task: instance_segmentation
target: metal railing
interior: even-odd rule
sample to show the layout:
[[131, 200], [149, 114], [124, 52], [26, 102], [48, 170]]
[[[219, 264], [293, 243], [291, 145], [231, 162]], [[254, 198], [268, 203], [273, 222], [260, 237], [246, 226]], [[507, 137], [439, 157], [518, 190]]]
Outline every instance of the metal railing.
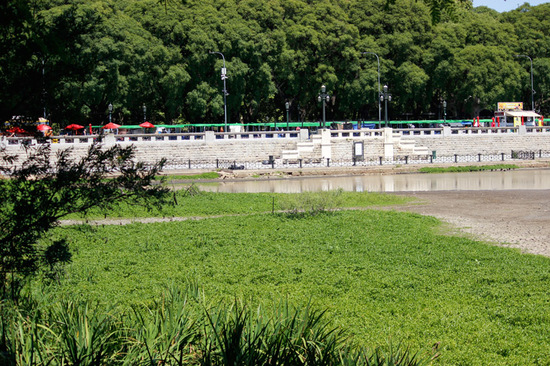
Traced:
[[239, 170], [287, 169], [298, 168], [320, 168], [343, 167], [372, 167], [379, 166], [410, 165], [450, 164], [477, 163], [498, 163], [506, 162], [511, 163], [515, 160], [530, 160], [550, 158], [550, 151], [544, 150], [535, 150], [531, 151], [517, 151], [493, 153], [459, 154], [437, 156], [431, 155], [399, 155], [392, 158], [371, 156], [360, 159], [331, 159], [327, 158], [315, 159], [275, 159], [256, 161], [217, 159], [213, 161], [185, 159], [167, 161], [166, 170], [191, 170], [195, 169], [210, 170], [220, 169]]
[[[239, 132], [223, 132], [205, 131], [207, 132], [187, 133], [137, 134], [118, 134], [113, 136], [116, 142], [121, 143], [162, 142], [162, 141], [173, 142], [234, 140], [271, 139], [296, 139], [300, 137], [300, 131], [261, 131]], [[392, 133], [404, 136], [429, 136], [462, 135], [519, 134], [521, 127], [464, 127], [460, 128], [448, 127], [447, 131], [443, 128], [423, 128], [391, 129]], [[71, 145], [80, 144], [91, 144], [95, 141], [105, 139], [106, 135], [62, 135], [49, 138], [17, 137], [3, 137], [3, 144], [9, 145], [48, 143], [55, 143]], [[384, 135], [384, 129], [362, 129], [358, 130], [330, 130], [331, 138], [337, 139], [348, 138], [355, 138], [360, 139], [380, 137]], [[550, 126], [521, 126], [527, 134], [545, 134], [550, 133]]]

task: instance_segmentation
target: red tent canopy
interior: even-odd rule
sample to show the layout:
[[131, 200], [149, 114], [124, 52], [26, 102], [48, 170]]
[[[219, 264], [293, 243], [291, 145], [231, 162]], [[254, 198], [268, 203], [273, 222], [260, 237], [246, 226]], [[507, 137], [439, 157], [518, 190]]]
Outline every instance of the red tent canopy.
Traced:
[[117, 129], [121, 126], [119, 125], [111, 122], [102, 127], [104, 129]]
[[147, 121], [145, 122], [144, 122], [138, 125], [141, 127], [144, 128], [154, 128], [155, 126], [151, 123]]
[[65, 129], [75, 130], [82, 129], [85, 127], [77, 124], [71, 124], [67, 126], [66, 125]]
[[17, 133], [21, 134], [23, 133], [27, 133], [27, 131], [21, 128], [16, 126], [17, 127], [13, 127], [10, 129], [6, 131], [9, 133]]
[[45, 131], [53, 129], [48, 125], [44, 124], [40, 124], [38, 125], [37, 126], [37, 130], [41, 131]]

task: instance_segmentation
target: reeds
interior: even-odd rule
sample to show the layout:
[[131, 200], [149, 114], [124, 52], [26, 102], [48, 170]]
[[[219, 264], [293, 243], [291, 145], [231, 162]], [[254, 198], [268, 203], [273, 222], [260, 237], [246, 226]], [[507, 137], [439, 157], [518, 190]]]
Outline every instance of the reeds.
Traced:
[[310, 303], [303, 307], [294, 307], [284, 300], [268, 311], [261, 306], [252, 309], [237, 299], [230, 305], [218, 304], [214, 306], [208, 305], [197, 286], [188, 286], [184, 291], [173, 287], [157, 302], [149, 306], [135, 307], [127, 314], [122, 311], [109, 311], [85, 301], [66, 300], [44, 305], [29, 311], [3, 305], [0, 309], [3, 315], [0, 324], [0, 365], [81, 365], [85, 366], [104, 365], [202, 365], [207, 366], [230, 365], [422, 365], [430, 363], [437, 351], [430, 352], [423, 357], [399, 346], [385, 351], [379, 348], [370, 353], [366, 348], [355, 347], [343, 330], [331, 326], [324, 312], [313, 309]]

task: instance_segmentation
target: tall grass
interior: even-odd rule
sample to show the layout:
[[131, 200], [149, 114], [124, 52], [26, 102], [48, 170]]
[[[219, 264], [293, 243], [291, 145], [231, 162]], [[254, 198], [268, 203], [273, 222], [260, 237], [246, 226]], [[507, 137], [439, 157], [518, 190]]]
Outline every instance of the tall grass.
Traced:
[[323, 312], [308, 307], [294, 308], [286, 301], [280, 302], [272, 312], [264, 312], [261, 307], [253, 310], [237, 299], [229, 306], [221, 304], [209, 306], [195, 286], [182, 291], [175, 286], [151, 307], [134, 307], [131, 316], [120, 312], [104, 313], [87, 302], [72, 300], [63, 301], [34, 311], [32, 317], [14, 308], [17, 317], [11, 320], [3, 318], [1, 327], [2, 351], [0, 355], [0, 365], [84, 365], [88, 366], [117, 365], [319, 365], [427, 365], [437, 356], [436, 349], [424, 355], [413, 354], [399, 347], [385, 351], [378, 349], [371, 352], [353, 345], [343, 330], [332, 327]]

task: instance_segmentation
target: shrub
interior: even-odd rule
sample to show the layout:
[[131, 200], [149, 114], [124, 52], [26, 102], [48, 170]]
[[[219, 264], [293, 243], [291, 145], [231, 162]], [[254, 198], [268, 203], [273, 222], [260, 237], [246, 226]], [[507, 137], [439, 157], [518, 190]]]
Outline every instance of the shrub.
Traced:
[[331, 211], [341, 206], [343, 190], [339, 189], [337, 190], [315, 192], [305, 192], [298, 194], [291, 194], [283, 198], [279, 203], [279, 208], [286, 213], [293, 216], [302, 215], [314, 215], [325, 212]]

